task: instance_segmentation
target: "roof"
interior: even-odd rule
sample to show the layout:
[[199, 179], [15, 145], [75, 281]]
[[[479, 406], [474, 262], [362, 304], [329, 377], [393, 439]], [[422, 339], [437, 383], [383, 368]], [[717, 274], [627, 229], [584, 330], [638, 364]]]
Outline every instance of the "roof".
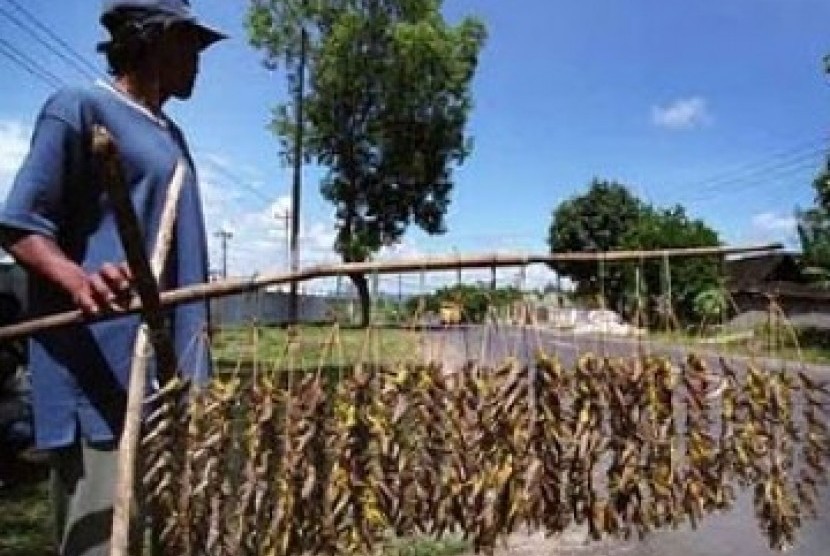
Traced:
[[802, 272], [798, 262], [798, 254], [789, 252], [776, 252], [757, 255], [753, 255], [735, 259], [727, 259], [724, 263], [724, 269], [728, 288], [733, 291], [752, 290], [763, 290], [765, 285], [773, 283], [783, 283], [804, 284], [808, 282]]

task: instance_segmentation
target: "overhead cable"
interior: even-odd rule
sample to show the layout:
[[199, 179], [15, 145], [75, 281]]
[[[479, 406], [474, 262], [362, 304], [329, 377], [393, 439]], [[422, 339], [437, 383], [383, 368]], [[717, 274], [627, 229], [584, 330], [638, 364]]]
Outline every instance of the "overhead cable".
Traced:
[[6, 0], [7, 3], [14, 7], [21, 16], [60, 47], [60, 49], [49, 43], [32, 31], [31, 27], [7, 11], [2, 9], [3, 15], [30, 34], [37, 41], [81, 73], [87, 77], [96, 78], [103, 73], [90, 62], [40, 19], [15, 0]]
[[0, 37], [0, 54], [10, 60], [18, 66], [36, 78], [53, 88], [59, 88], [65, 84], [60, 78], [26, 54], [4, 39]]

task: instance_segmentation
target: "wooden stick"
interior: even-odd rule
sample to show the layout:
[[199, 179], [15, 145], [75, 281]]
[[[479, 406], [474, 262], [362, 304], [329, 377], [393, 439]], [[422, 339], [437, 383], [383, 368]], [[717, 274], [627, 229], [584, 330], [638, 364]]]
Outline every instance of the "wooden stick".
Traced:
[[151, 336], [161, 372], [176, 368], [175, 353], [165, 326], [163, 314], [159, 296], [158, 285], [146, 254], [142, 230], [136, 214], [124, 179], [117, 148], [108, 131], [97, 125], [93, 133], [93, 150], [98, 170], [103, 173], [101, 181], [107, 188], [119, 233], [142, 307], [140, 311], [152, 333]]
[[165, 326], [159, 298], [158, 282], [169, 252], [179, 197], [186, 170], [182, 162], [178, 161], [167, 193], [151, 262], [146, 258], [142, 233], [122, 171], [117, 147], [108, 132], [99, 126], [93, 132], [93, 154], [103, 175], [102, 179], [110, 198], [124, 250], [143, 306], [142, 312], [145, 322], [141, 325], [134, 345], [132, 362], [129, 377], [128, 399], [124, 423], [119, 443], [118, 472], [113, 504], [113, 517], [110, 547], [110, 556], [127, 556], [129, 548], [131, 512], [134, 498], [135, 467], [148, 368], [154, 351], [157, 356], [158, 374], [164, 378], [171, 378], [176, 370], [176, 357], [173, 345]]
[[[498, 254], [409, 259], [394, 261], [338, 264], [316, 266], [294, 273], [277, 273], [258, 275], [245, 279], [232, 279], [203, 284], [198, 284], [160, 293], [161, 307], [168, 307], [190, 302], [251, 292], [268, 286], [362, 273], [392, 274], [396, 273], [453, 270], [460, 268], [487, 268], [563, 262], [595, 262], [599, 260], [610, 262], [622, 262], [635, 260], [661, 258], [666, 255], [677, 258], [759, 253], [779, 250], [783, 247], [780, 243], [740, 247], [726, 247], [671, 249], [652, 251], [613, 251], [598, 253], [564, 253], [525, 255]], [[142, 305], [136, 299], [127, 309], [90, 318], [86, 316], [79, 310], [68, 311], [34, 319], [0, 328], [0, 341], [29, 335], [45, 330], [73, 324], [118, 318], [124, 315], [141, 311]]]
[[[154, 351], [152, 333], [147, 323], [141, 325], [134, 347], [125, 419], [119, 446], [117, 492], [114, 500], [113, 523], [111, 542], [111, 556], [120, 556], [128, 553], [133, 491], [135, 480], [136, 461], [141, 433], [143, 409], [149, 368]], [[155, 280], [159, 279], [166, 263], [171, 245], [179, 198], [186, 172], [186, 167], [182, 160], [178, 160], [168, 191], [160, 223], [159, 233], [150, 264]], [[175, 367], [163, 367], [159, 360], [157, 371], [163, 383], [170, 379], [171, 375], [176, 371]]]

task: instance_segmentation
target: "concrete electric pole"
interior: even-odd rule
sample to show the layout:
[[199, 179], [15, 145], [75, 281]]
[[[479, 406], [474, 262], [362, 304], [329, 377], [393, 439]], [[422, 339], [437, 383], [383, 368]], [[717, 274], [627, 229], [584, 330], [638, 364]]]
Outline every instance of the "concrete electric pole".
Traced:
[[[294, 143], [294, 159], [292, 197], [290, 247], [291, 245], [291, 271], [296, 273], [299, 269], [299, 246], [301, 193], [303, 154], [303, 128], [304, 122], [303, 111], [306, 61], [307, 52], [308, 35], [304, 25], [301, 29], [300, 44], [300, 56], [297, 71], [297, 86], [295, 103], [296, 117], [296, 123]], [[290, 285], [290, 323], [297, 323], [299, 314], [297, 283], [292, 281]]]
[[227, 246], [228, 240], [232, 238], [233, 236], [232, 232], [224, 229], [217, 231], [214, 235], [221, 239], [222, 259], [222, 276], [225, 280], [228, 276], [227, 268]]

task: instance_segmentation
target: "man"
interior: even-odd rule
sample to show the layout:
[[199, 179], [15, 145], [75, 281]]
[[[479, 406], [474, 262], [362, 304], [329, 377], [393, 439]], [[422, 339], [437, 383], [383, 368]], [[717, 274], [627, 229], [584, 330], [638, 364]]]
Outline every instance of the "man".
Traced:
[[[161, 110], [169, 98], [188, 99], [192, 93], [200, 52], [226, 36], [198, 22], [186, 0], [106, 0], [100, 20], [111, 38], [97, 48], [106, 55], [114, 82], [59, 91], [46, 102], [37, 121], [29, 153], [0, 214], [3, 247], [29, 270], [30, 309], [34, 317], [78, 307], [90, 316], [117, 310], [129, 302], [132, 274], [127, 265], [106, 190], [98, 180], [91, 153], [92, 126], [106, 127], [119, 148], [123, 173], [143, 229], [148, 254], [154, 245], [166, 192], [178, 160], [184, 160], [189, 168], [179, 202], [171, 254], [160, 281], [161, 290], [207, 281], [206, 239], [195, 170], [181, 131]], [[39, 333], [30, 342], [36, 445], [53, 453], [53, 487], [58, 541], [61, 555], [107, 554], [117, 462], [117, 444], [123, 422], [132, 350], [139, 322], [137, 315]], [[169, 314], [181, 371], [201, 381], [210, 372], [205, 339], [207, 308], [202, 302], [179, 306]]]

